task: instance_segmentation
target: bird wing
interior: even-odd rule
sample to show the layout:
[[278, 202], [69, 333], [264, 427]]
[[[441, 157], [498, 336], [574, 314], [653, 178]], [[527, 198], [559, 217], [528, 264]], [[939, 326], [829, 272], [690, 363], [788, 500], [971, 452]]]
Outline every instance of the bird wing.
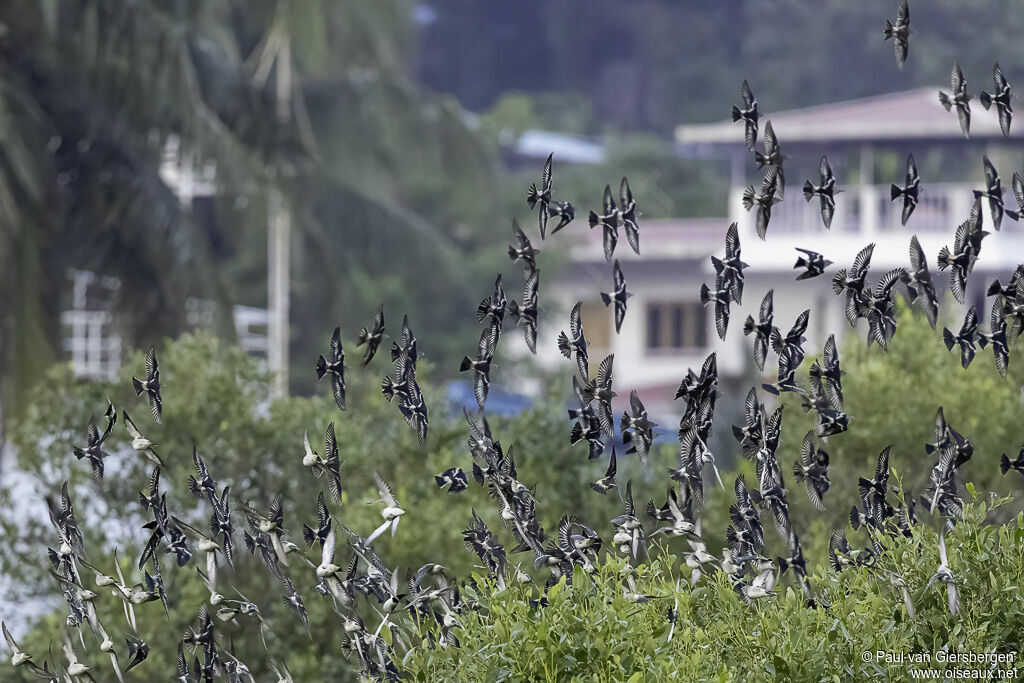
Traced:
[[133, 421], [125, 409], [122, 412], [123, 419], [128, 432], [132, 437], [134, 439], [143, 438], [142, 435]]
[[158, 374], [158, 365], [157, 358], [154, 347], [150, 346], [147, 352], [145, 363], [147, 381], [151, 380]]
[[541, 187], [542, 191], [546, 191], [552, 189], [552, 172], [553, 152], [547, 158], [542, 172]]
[[374, 474], [376, 485], [382, 501], [389, 507], [396, 507], [398, 506], [390, 487], [376, 471]]
[[821, 184], [824, 185], [830, 180], [834, 179], [833, 172], [826, 156], [823, 156], [819, 163], [819, 173]]
[[744, 80], [741, 87], [741, 95], [746, 109], [751, 109], [756, 102], [755, 97], [749, 85], [747, 80]]
[[634, 201], [627, 178], [623, 177], [620, 183], [619, 193], [620, 201], [620, 207], [625, 211]]
[[912, 186], [919, 178], [918, 172], [915, 161], [912, 154], [908, 154], [906, 173], [905, 179], [907, 187]]
[[738, 227], [736, 222], [734, 222], [728, 227], [725, 238], [725, 254], [727, 259], [735, 258], [739, 256], [740, 252], [740, 243], [738, 233]]

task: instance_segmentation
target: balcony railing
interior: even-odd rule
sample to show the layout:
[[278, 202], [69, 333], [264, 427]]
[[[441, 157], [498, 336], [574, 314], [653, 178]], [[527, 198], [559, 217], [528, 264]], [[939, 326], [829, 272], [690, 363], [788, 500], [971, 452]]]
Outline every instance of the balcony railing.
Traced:
[[[843, 192], [837, 196], [831, 231], [851, 234], [886, 232], [901, 230], [902, 200], [890, 201], [889, 185], [853, 186], [843, 188]], [[949, 233], [969, 216], [973, 199], [972, 190], [979, 186], [965, 183], [934, 183], [923, 185], [919, 198], [919, 202], [908, 224], [913, 231], [923, 233]], [[774, 233], [810, 233], [822, 230], [818, 198], [806, 202], [799, 186], [794, 183], [787, 186], [786, 200], [774, 206], [770, 229]], [[742, 215], [744, 211], [740, 202], [742, 188], [734, 188], [732, 193], [733, 215]], [[1008, 191], [1003, 195], [1008, 206], [1016, 208], [1012, 195]], [[989, 222], [987, 202], [983, 202], [985, 221]], [[1008, 228], [1014, 229], [1012, 221], [1003, 221], [1003, 230]]]

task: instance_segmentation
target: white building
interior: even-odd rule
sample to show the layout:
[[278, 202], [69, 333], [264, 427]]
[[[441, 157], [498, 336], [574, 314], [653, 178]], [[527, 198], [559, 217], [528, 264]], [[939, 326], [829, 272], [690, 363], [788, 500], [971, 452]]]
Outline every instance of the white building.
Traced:
[[[620, 333], [615, 335], [610, 312], [602, 305], [599, 292], [611, 289], [612, 268], [602, 255], [599, 230], [565, 230], [578, 240], [569, 250], [569, 261], [555, 280], [542, 284], [542, 294], [550, 303], [538, 346], [539, 361], [550, 366], [565, 362], [556, 351], [555, 335], [567, 326], [566, 312], [577, 301], [583, 301], [583, 320], [593, 369], [607, 353], [615, 352], [615, 381], [622, 401], [634, 387], [654, 415], [679, 412], [671, 403], [677, 385], [689, 366], [696, 369], [711, 350], [717, 351], [721, 375], [736, 378], [752, 366], [752, 343], [741, 332], [747, 314], [756, 315], [765, 291], [774, 288], [775, 324], [785, 331], [804, 309], [811, 308], [806, 347], [812, 357], [829, 333], [849, 331], [840, 297], [833, 295], [830, 279], [836, 269], [849, 266], [857, 252], [868, 243], [876, 243], [869, 283], [890, 268], [909, 265], [908, 246], [915, 233], [927, 254], [944, 305], [960, 308], [948, 293], [945, 275], [938, 273], [936, 256], [942, 245], [952, 246], [955, 227], [968, 217], [973, 200], [972, 189], [983, 189], [982, 155], [987, 153], [1002, 176], [1007, 207], [1017, 208], [1009, 189], [1012, 172], [1021, 168], [1024, 137], [1017, 122], [1009, 140], [1002, 137], [995, 114], [975, 107], [969, 141], [962, 138], [955, 115], [940, 108], [936, 87], [768, 114], [760, 123], [771, 120], [786, 160], [786, 199], [775, 207], [765, 242], [756, 238], [752, 216], [743, 209], [740, 198], [745, 185], [759, 183], [761, 175], [743, 141], [743, 125], [726, 122], [678, 126], [675, 139], [683, 153], [726, 162], [730, 167], [728, 202], [720, 219], [639, 220], [641, 256], [635, 256], [621, 235], [616, 252], [632, 296]], [[714, 329], [713, 307], [701, 308], [698, 295], [701, 282], [714, 283], [710, 255], [723, 255], [726, 226], [738, 222], [743, 260], [749, 264], [742, 305], [734, 304], [726, 340], [720, 341]], [[969, 282], [966, 304], [975, 304], [983, 321], [988, 319], [983, 292], [995, 276], [1004, 281], [1024, 257], [1024, 227], [1004, 217], [1000, 233], [994, 230], [985, 204], [985, 229], [990, 231]], [[823, 228], [817, 199], [807, 204], [800, 189], [805, 179], [816, 181], [820, 156], [827, 154], [841, 189], [831, 230]], [[898, 223], [901, 207], [889, 202], [889, 183], [903, 184], [907, 153], [913, 153], [922, 177], [921, 201], [905, 228]], [[795, 282], [796, 246], [813, 249], [834, 262], [822, 277]], [[959, 171], [959, 182], [933, 182], [937, 174]]]

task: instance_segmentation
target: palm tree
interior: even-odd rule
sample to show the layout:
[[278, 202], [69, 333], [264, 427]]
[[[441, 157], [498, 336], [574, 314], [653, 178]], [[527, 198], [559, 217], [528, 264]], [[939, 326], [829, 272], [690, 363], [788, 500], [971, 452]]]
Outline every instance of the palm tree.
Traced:
[[[265, 270], [240, 272], [216, 253], [216, 239], [182, 204], [159, 172], [170, 143], [197, 168], [215, 164], [218, 203], [229, 208], [246, 203], [255, 210], [222, 212], [220, 229], [232, 239], [232, 261], [259, 263], [266, 247], [267, 197], [279, 192], [280, 205], [296, 228], [292, 261], [313, 267], [296, 270], [295, 287], [306, 294], [292, 317], [305, 325], [325, 316], [355, 318], [376, 307], [381, 279], [385, 297], [411, 307], [465, 272], [466, 226], [479, 224], [492, 198], [493, 154], [472, 132], [470, 122], [455, 102], [423, 92], [410, 77], [410, 6], [401, 0], [361, 3], [214, 0], [210, 2], [114, 2], [37, 3], [22, 0], [0, 10], [7, 33], [0, 41], [0, 283], [0, 369], [6, 406], [13, 404], [57, 355], [58, 317], [67, 268], [89, 269], [122, 279], [121, 318], [128, 343], [142, 343], [181, 329], [185, 298], [195, 296], [263, 305]], [[303, 350], [304, 338], [293, 334], [292, 344]], [[437, 286], [409, 287], [424, 278]], [[443, 310], [437, 328], [449, 325]], [[339, 305], [338, 290], [349, 293]]]

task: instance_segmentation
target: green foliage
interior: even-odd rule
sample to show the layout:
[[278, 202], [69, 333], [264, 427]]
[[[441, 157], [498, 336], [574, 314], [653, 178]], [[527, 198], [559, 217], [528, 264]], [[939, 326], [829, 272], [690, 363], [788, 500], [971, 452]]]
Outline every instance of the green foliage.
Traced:
[[[465, 593], [477, 608], [464, 613], [457, 635], [461, 649], [417, 649], [405, 662], [413, 680], [652, 681], [660, 680], [769, 681], [835, 681], [909, 678], [910, 664], [875, 661], [875, 653], [1018, 652], [1024, 631], [1024, 513], [1005, 526], [983, 526], [986, 510], [1004, 501], [970, 506], [964, 522], [947, 538], [951, 567], [964, 600], [960, 617], [951, 616], [946, 606], [945, 586], [925, 587], [938, 562], [935, 531], [919, 525], [910, 539], [893, 539], [877, 570], [817, 571], [809, 579], [831, 604], [809, 610], [798, 590], [784, 585], [777, 597], [748, 606], [736, 595], [721, 571], [690, 587], [686, 567], [665, 558], [639, 568], [640, 591], [656, 597], [641, 605], [624, 598], [623, 559], [609, 558], [592, 582], [578, 569], [571, 587], [560, 583], [547, 593], [547, 607], [531, 607], [529, 601], [537, 591], [517, 586], [498, 592], [490, 581], [480, 580]], [[900, 593], [892, 591], [884, 571], [899, 571], [911, 591], [917, 617], [908, 619]], [[678, 619], [671, 643], [666, 613], [678, 599]], [[1014, 666], [1019, 676], [1024, 667], [1019, 658]]]
[[[623, 679], [638, 671], [654, 681], [672, 664], [706, 676], [814, 678], [864, 649], [887, 649], [874, 640], [928, 650], [941, 645], [1011, 647], [1019, 620], [1020, 529], [979, 526], [982, 513], [989, 523], [1012, 521], [1020, 507], [1020, 477], [998, 475], [998, 454], [1015, 452], [1024, 437], [1019, 419], [1020, 349], [1013, 351], [1010, 380], [1000, 380], [985, 353], [965, 372], [922, 318], [904, 311], [887, 354], [851, 336], [840, 344], [847, 409], [855, 418], [850, 431], [827, 440], [833, 467], [825, 512], [815, 512], [795, 485], [789, 493], [792, 516], [813, 573], [812, 585], [826, 590], [834, 608], [808, 612], [787, 592], [776, 606], [746, 608], [714, 577], [680, 593], [682, 615], [670, 649], [665, 647], [664, 601], [624, 605], [613, 562], [593, 595], [585, 578], [548, 599], [582, 601], [578, 607], [530, 612], [517, 587], [489, 598], [482, 583], [476, 596], [487, 609], [463, 614], [463, 652], [496, 652], [495, 657], [481, 662], [452, 653], [416, 651], [406, 664], [421, 677], [449, 678], [457, 661], [481, 681], [502, 676]], [[349, 365], [349, 409], [341, 415], [323, 386], [314, 398], [268, 399], [267, 375], [250, 356], [210, 335], [184, 336], [158, 349], [166, 402], [163, 426], [151, 422], [146, 405], [130, 389], [129, 376], [144, 365], [141, 353], [132, 353], [116, 383], [76, 380], [64, 365], [47, 372], [10, 432], [18, 457], [18, 487], [0, 492], [0, 506], [26, 511], [0, 519], [0, 534], [15, 541], [0, 545], [0, 564], [13, 589], [25, 597], [56, 596], [54, 583], [38, 571], [45, 547], [55, 542], [40, 500], [69, 478], [91, 561], [110, 568], [115, 544], [128, 575], [143, 540], [137, 491], [145, 486], [150, 467], [130, 449], [123, 425], [118, 423], [107, 444], [106, 476], [99, 482], [70, 454], [91, 414], [100, 416], [108, 398], [131, 415], [170, 465], [163, 478], [171, 510], [204, 527], [210, 511], [184, 489], [194, 443], [222, 483], [231, 483], [233, 497], [264, 508], [276, 492], [283, 496], [289, 537], [300, 543], [300, 525], [313, 521], [316, 494], [324, 485], [301, 466], [303, 431], [319, 451], [326, 426], [334, 421], [341, 452], [344, 502], [331, 507], [340, 522], [364, 536], [380, 523], [372, 472], [380, 471], [408, 511], [394, 540], [386, 535], [375, 544], [387, 566], [411, 572], [427, 561], [440, 561], [457, 576], [466, 577], [476, 562], [459, 537], [475, 509], [505, 544], [510, 542], [493, 503], [477, 485], [456, 496], [438, 491], [432, 475], [454, 465], [470, 470], [464, 421], [446, 406], [431, 363], [422, 361], [420, 375], [431, 413], [431, 435], [423, 451], [395, 407], [380, 397], [379, 378], [390, 370], [384, 354], [365, 369]], [[906, 625], [897, 600], [868, 576], [834, 579], [825, 572], [828, 534], [847, 525], [846, 513], [857, 500], [855, 478], [872, 470], [878, 451], [892, 442], [896, 484], [919, 491], [930, 461], [922, 451], [940, 403], [952, 425], [974, 441], [977, 453], [962, 469], [977, 490], [1017, 495], [1017, 502], [973, 510], [950, 538], [954, 574], [965, 569], [969, 618], [954, 636], [937, 592], [926, 599], [917, 623]], [[562, 376], [520, 417], [490, 419], [495, 435], [514, 450], [521, 481], [537, 485], [538, 517], [549, 531], [568, 512], [607, 535], [607, 521], [622, 511], [618, 497], [597, 495], [585, 485], [603, 474], [606, 460], [587, 461], [583, 447], [569, 448], [565, 414], [567, 378]], [[346, 675], [351, 666], [337, 654], [336, 619], [312, 589], [312, 579], [297, 561], [289, 570], [309, 607], [313, 638], [309, 638], [279, 600], [280, 588], [253, 558], [244, 557], [236, 574], [223, 570], [224, 579], [258, 602], [271, 625], [267, 641], [301, 679]], [[172, 604], [170, 621], [164, 622], [158, 603], [140, 607], [140, 627], [153, 652], [134, 680], [170, 668], [176, 641], [206, 596], [194, 571], [163, 564]], [[638, 508], [664, 495], [665, 468], [676, 459], [673, 445], [657, 446], [645, 468], [632, 456], [619, 459], [619, 485], [631, 479]], [[731, 494], [716, 487], [708, 473], [703, 525], [711, 552], [721, 548]], [[679, 575], [678, 558], [657, 545], [650, 567], [640, 567], [642, 591], [666, 596]], [[905, 568], [916, 591], [925, 583], [935, 565], [932, 532], [923, 530], [922, 559], [901, 542], [894, 544], [892, 561]], [[779, 461], [787, 470], [812, 419], [793, 404], [786, 411]], [[257, 676], [265, 671], [262, 647], [253, 625], [223, 626]], [[23, 644], [42, 654], [62, 630], [59, 610], [37, 623]], [[721, 415], [715, 430], [728, 436], [718, 458], [726, 463], [733, 447], [724, 410], [746, 393], [744, 387], [719, 399]], [[99, 611], [104, 624], [122, 625], [118, 604], [103, 600]], [[782, 542], [769, 529], [766, 556], [783, 554]], [[509, 558], [532, 573], [531, 560], [514, 554]], [[871, 618], [853, 615], [861, 602], [871, 608]], [[979, 557], [1003, 567], [982, 572]], [[844, 679], [868, 675], [859, 664]], [[740, 458], [740, 469], [753, 481], [750, 464]], [[722, 472], [728, 487], [734, 475]]]

